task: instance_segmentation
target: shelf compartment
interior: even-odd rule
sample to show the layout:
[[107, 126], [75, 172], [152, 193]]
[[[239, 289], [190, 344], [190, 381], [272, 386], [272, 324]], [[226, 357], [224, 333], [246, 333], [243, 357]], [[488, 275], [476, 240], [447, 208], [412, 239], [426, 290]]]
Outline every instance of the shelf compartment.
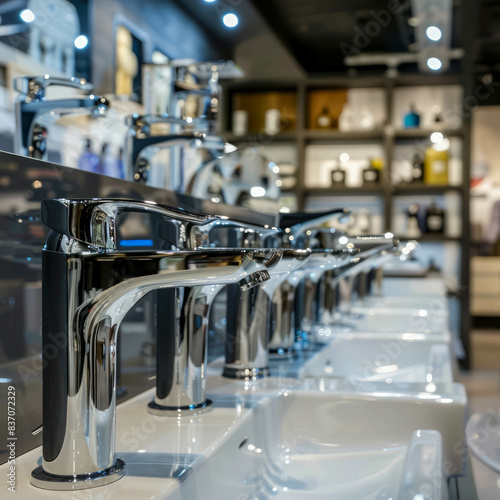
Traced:
[[309, 140], [330, 140], [338, 142], [347, 141], [361, 141], [384, 140], [384, 131], [380, 127], [375, 129], [345, 132], [333, 129], [331, 130], [308, 130], [304, 132], [305, 138]]
[[383, 185], [379, 184], [372, 186], [365, 186], [357, 188], [351, 188], [347, 187], [343, 188], [336, 187], [326, 188], [308, 188], [303, 191], [306, 196], [352, 196], [375, 195], [382, 195], [385, 193], [385, 189]]
[[443, 193], [448, 192], [463, 192], [463, 186], [447, 185], [436, 185], [420, 184], [414, 183], [416, 184], [399, 184], [393, 186], [393, 194], [398, 196], [418, 194], [429, 195], [434, 195]]
[[453, 137], [462, 137], [464, 134], [464, 128], [442, 128], [438, 127], [426, 129], [415, 128], [405, 129], [398, 129], [393, 132], [395, 139], [423, 139], [430, 138], [430, 135], [434, 132], [441, 132], [444, 136]]

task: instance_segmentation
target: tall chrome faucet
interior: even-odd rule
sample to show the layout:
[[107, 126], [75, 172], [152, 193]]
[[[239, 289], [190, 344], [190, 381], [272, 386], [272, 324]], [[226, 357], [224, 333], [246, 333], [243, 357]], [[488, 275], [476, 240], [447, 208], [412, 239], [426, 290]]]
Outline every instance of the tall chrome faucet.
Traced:
[[[129, 129], [126, 148], [127, 154], [127, 170], [129, 179], [138, 182], [147, 182], [148, 172], [151, 166], [151, 157], [159, 147], [172, 149], [181, 146], [189, 146], [195, 148], [202, 148], [212, 153], [211, 157], [224, 151], [225, 141], [218, 137], [210, 134], [205, 119], [192, 119], [174, 118], [167, 114], [159, 115], [141, 115], [135, 114], [126, 118]], [[170, 189], [177, 190], [181, 174], [177, 171], [180, 167], [178, 159], [171, 158], [170, 164]], [[169, 133], [155, 134], [152, 129], [159, 125], [165, 125], [172, 129]]]
[[[42, 219], [51, 230], [43, 251], [43, 348], [44, 358], [43, 387], [43, 462], [32, 474], [32, 484], [45, 489], [78, 489], [103, 485], [118, 479], [125, 474], [125, 463], [115, 457], [116, 359], [116, 344], [120, 323], [132, 306], [149, 292], [165, 288], [202, 287], [223, 283], [236, 283], [246, 290], [269, 279], [269, 270], [277, 252], [270, 251], [206, 248], [188, 251], [182, 248], [202, 246], [213, 227], [224, 222], [222, 217], [210, 217], [148, 203], [118, 200], [51, 200], [42, 202]], [[162, 251], [136, 251], [126, 252], [118, 250], [117, 218], [123, 211], [135, 211], [159, 215], [166, 219], [170, 227], [171, 242], [181, 248]], [[191, 355], [183, 377], [183, 387], [190, 384], [193, 394], [203, 389], [203, 384], [196, 383], [199, 371], [204, 371], [203, 356]], [[200, 312], [195, 302], [191, 319]], [[164, 364], [175, 363], [173, 358], [163, 360]], [[194, 341], [204, 343], [203, 337]]]
[[[21, 93], [20, 99], [16, 103], [17, 126], [16, 137], [16, 151], [20, 154], [39, 159], [44, 159], [46, 150], [47, 130], [46, 126], [61, 116], [83, 111], [97, 117], [104, 115], [109, 107], [109, 102], [103, 97], [92, 94], [93, 85], [82, 78], [74, 78], [52, 77], [45, 75], [41, 76], [20, 77], [15, 79], [14, 84], [17, 91]], [[47, 99], [46, 91], [49, 86], [56, 86], [69, 87], [88, 92], [88, 96], [57, 99]]]

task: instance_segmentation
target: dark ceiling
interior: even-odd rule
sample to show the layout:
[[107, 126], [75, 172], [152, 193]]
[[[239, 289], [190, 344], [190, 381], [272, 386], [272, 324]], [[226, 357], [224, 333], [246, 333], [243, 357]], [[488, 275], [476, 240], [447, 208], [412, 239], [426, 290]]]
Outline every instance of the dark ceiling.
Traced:
[[[415, 46], [414, 28], [409, 25], [408, 20], [412, 17], [412, 13], [409, 0], [251, 0], [271, 27], [281, 39], [308, 73], [341, 72], [347, 70], [343, 59], [348, 55], [354, 55], [360, 53], [380, 53], [411, 52]], [[455, 22], [452, 37], [452, 47], [457, 45], [457, 32]], [[454, 18], [456, 19], [456, 8], [454, 8]]]
[[[199, 0], [175, 0], [178, 4], [193, 16], [214, 38], [214, 42], [230, 48], [251, 37], [253, 33], [266, 29], [273, 31], [308, 74], [345, 73], [348, 69], [344, 63], [345, 55], [358, 52], [373, 53], [411, 52], [416, 49], [414, 28], [409, 24], [412, 13], [410, 0], [216, 0], [212, 4]], [[472, 64], [467, 70], [475, 72], [500, 72], [500, 0], [453, 0], [451, 47], [463, 47]], [[237, 11], [241, 23], [235, 30], [228, 30], [221, 23], [222, 14], [228, 10]], [[359, 72], [382, 73], [386, 68], [380, 66], [358, 69]], [[417, 64], [405, 64], [399, 68], [401, 72], [417, 71]], [[449, 72], [458, 72], [463, 66], [463, 62], [453, 62]], [[369, 33], [364, 39], [360, 33]], [[378, 31], [374, 25], [381, 27]]]

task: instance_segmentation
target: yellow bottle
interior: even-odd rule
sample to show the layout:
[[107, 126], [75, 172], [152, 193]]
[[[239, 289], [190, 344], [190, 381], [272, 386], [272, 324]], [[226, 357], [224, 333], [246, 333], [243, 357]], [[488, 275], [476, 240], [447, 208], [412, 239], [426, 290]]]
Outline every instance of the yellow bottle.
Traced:
[[426, 184], [439, 185], [448, 185], [448, 151], [437, 151], [434, 147], [430, 147], [425, 150], [424, 169], [424, 181]]

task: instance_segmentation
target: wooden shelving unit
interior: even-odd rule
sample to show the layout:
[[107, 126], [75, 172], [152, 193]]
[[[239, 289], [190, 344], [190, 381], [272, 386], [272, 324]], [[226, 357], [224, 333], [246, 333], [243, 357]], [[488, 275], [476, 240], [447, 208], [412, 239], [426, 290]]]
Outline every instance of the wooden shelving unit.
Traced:
[[[271, 136], [264, 134], [253, 134], [243, 137], [235, 137], [230, 133], [223, 134], [231, 143], [254, 145], [286, 144], [296, 148], [297, 168], [297, 182], [295, 188], [284, 192], [288, 197], [292, 194], [296, 197], [299, 210], [304, 210], [308, 199], [316, 197], [332, 197], [332, 204], [337, 196], [358, 198], [378, 196], [382, 199], [385, 231], [391, 231], [395, 202], [403, 197], [420, 196], [439, 196], [448, 193], [457, 193], [461, 198], [461, 237], [450, 237], [443, 235], [427, 234], [418, 239], [423, 243], [452, 243], [460, 245], [462, 257], [458, 287], [461, 295], [461, 338], [467, 352], [469, 344], [468, 308], [469, 300], [468, 292], [469, 282], [468, 247], [470, 243], [469, 218], [469, 197], [470, 117], [465, 117], [461, 126], [457, 128], [446, 127], [406, 129], [396, 128], [392, 122], [395, 90], [401, 87], [454, 85], [462, 85], [460, 77], [447, 75], [438, 76], [406, 75], [393, 80], [388, 80], [382, 77], [354, 78], [347, 77], [306, 79], [298, 81], [238, 81], [226, 83], [223, 89], [221, 114], [223, 118], [222, 130], [231, 130], [231, 103], [233, 94], [242, 91], [266, 90], [275, 91], [284, 90], [297, 92], [297, 117], [295, 130]], [[323, 187], [313, 188], [306, 186], [306, 148], [310, 145], [341, 145], [352, 146], [363, 144], [380, 144], [384, 152], [384, 171], [379, 184], [352, 188]], [[372, 88], [383, 89], [385, 98], [385, 123], [377, 128], [364, 131], [342, 132], [336, 129], [326, 130], [309, 130], [310, 119], [308, 107], [310, 92], [319, 89], [346, 89], [350, 88]], [[462, 171], [462, 183], [458, 185], [399, 184], [391, 185], [391, 169], [396, 148], [401, 145], [423, 142], [435, 131], [439, 131], [449, 138], [457, 138], [461, 141]], [[463, 366], [468, 367], [469, 360], [465, 359]]]

